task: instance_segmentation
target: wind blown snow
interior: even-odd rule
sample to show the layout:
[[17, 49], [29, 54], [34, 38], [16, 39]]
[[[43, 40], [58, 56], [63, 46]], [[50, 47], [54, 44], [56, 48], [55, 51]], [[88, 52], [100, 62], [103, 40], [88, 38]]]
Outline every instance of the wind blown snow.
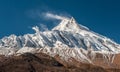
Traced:
[[49, 19], [53, 18], [52, 19], [62, 20], [66, 19], [69, 20], [70, 18], [63, 16], [62, 16], [55, 14], [47, 12], [48, 13], [43, 14], [45, 15], [45, 18]]

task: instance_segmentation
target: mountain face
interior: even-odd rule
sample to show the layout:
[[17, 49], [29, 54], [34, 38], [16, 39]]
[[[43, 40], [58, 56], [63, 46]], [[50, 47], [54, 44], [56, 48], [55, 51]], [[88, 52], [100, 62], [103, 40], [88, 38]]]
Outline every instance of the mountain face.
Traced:
[[[24, 36], [20, 36], [12, 35], [8, 37], [3, 37], [5, 38], [0, 39], [0, 54], [3, 55], [7, 56], [12, 55], [19, 55], [23, 54], [27, 52], [33, 53], [41, 53], [41, 52], [49, 55], [53, 57], [59, 58], [60, 62], [67, 62], [67, 63], [71, 62], [76, 61], [84, 63], [89, 63], [93, 64], [99, 61], [98, 59], [100, 56], [104, 62], [105, 61], [109, 63], [113, 63], [114, 61], [115, 55], [120, 53], [120, 45], [108, 38], [92, 31], [88, 28], [84, 26], [77, 23], [74, 18], [70, 18], [72, 19], [66, 19], [62, 20], [58, 26], [54, 27], [52, 30], [48, 31], [43, 31], [45, 32], [40, 31], [38, 27], [33, 27], [33, 30], [35, 30], [35, 33], [33, 34], [25, 34]], [[97, 59], [98, 61], [96, 61], [96, 57]], [[105, 62], [101, 63], [104, 64], [104, 63]]]
[[112, 69], [105, 69], [99, 66], [97, 66], [89, 64], [82, 64], [80, 68], [73, 66], [70, 68], [69, 66], [69, 68], [60, 63], [56, 60], [48, 55], [42, 53], [36, 54], [25, 53], [19, 56], [14, 56], [9, 58], [3, 57], [5, 56], [0, 57], [2, 60], [0, 60], [1, 64], [0, 62], [0, 72], [108, 72], [112, 70], [113, 71], [117, 71], [119, 72], [120, 70]]

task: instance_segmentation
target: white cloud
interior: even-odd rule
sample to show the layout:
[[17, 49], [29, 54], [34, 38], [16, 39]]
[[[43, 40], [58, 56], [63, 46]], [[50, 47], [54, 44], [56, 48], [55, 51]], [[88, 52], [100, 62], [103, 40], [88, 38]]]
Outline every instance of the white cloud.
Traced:
[[48, 19], [57, 19], [58, 20], [69, 19], [68, 17], [62, 16], [55, 14], [47, 12], [48, 13], [44, 13], [43, 16]]

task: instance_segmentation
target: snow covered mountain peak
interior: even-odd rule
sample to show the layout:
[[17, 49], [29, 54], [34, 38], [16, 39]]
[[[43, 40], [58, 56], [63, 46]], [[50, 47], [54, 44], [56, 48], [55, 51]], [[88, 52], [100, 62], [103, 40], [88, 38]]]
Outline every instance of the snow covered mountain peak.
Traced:
[[70, 19], [63, 19], [58, 26], [54, 27], [52, 30], [66, 31], [70, 31], [76, 33], [77, 33], [81, 30], [87, 30], [89, 29], [77, 23], [76, 21], [73, 17]]
[[[68, 58], [70, 57], [77, 58], [84, 61], [84, 59], [90, 62], [89, 58], [87, 56], [88, 51], [93, 52], [91, 55], [95, 52], [104, 53], [120, 53], [120, 45], [108, 38], [104, 36], [98, 34], [88, 29], [88, 28], [77, 23], [75, 19], [73, 17], [70, 19], [66, 19], [62, 20], [59, 25], [53, 28], [53, 29], [49, 31], [45, 31], [43, 32], [39, 30], [39, 27], [36, 27], [38, 26], [31, 28], [36, 31], [35, 32], [34, 34], [26, 34], [22, 36], [11, 35], [11, 36], [0, 39], [0, 54], [7, 55], [12, 55], [12, 54], [28, 52], [37, 53], [41, 51], [45, 53], [47, 53], [53, 56], [56, 54], [58, 54], [62, 56], [66, 59], [66, 57]], [[65, 57], [66, 53], [68, 53], [67, 56], [66, 55]]]

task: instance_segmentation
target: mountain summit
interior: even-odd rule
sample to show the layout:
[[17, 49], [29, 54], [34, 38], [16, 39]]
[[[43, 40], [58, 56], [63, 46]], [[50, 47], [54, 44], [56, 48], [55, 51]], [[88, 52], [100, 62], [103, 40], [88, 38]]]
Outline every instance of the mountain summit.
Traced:
[[84, 27], [81, 25], [80, 27], [79, 23], [78, 25], [76, 21], [73, 17], [70, 19], [63, 19], [58, 26], [54, 27], [52, 30], [66, 31], [67, 31], [76, 32], [74, 33], [81, 31], [79, 30], [86, 29], [87, 30], [89, 28]]

